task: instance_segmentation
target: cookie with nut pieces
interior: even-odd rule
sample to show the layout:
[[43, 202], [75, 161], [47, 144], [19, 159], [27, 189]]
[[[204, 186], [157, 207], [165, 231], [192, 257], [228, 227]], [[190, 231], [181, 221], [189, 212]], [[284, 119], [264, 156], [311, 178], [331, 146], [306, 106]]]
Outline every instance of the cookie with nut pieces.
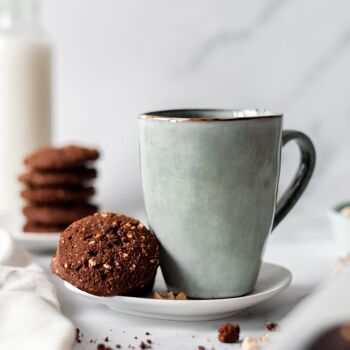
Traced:
[[56, 253], [51, 262], [51, 269], [57, 275], [81, 290], [92, 294], [101, 296], [124, 295], [133, 295], [143, 290], [150, 289], [153, 285], [158, 265], [159, 255], [158, 243], [154, 235], [141, 223], [136, 219], [119, 214], [109, 213], [97, 213], [75, 222], [63, 231], [59, 240]]

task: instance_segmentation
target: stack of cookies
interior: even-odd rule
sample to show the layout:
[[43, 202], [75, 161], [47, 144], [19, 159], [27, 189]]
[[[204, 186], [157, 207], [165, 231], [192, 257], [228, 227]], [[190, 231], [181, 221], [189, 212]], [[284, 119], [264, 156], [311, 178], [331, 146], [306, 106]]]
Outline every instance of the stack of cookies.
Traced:
[[95, 189], [90, 185], [97, 175], [96, 170], [91, 165], [92, 162], [99, 158], [99, 153], [96, 149], [92, 149], [76, 146], [65, 146], [67, 147], [56, 148], [52, 147], [44, 148], [30, 155], [25, 159], [25, 163], [28, 167], [28, 171], [20, 176], [19, 180], [25, 184], [26, 188], [21, 192], [21, 196], [29, 203], [24, 207], [23, 212], [26, 218], [26, 222], [23, 228], [24, 232], [60, 232], [73, 222], [81, 218], [95, 213], [98, 209], [96, 205], [90, 203], [90, 199], [94, 195]]

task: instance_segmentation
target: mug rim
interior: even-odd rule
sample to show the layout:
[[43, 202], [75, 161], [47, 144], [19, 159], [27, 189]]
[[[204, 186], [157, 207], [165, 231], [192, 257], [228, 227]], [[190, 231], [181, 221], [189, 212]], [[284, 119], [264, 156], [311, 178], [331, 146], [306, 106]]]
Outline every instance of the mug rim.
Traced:
[[[191, 108], [189, 109], [174, 109], [153, 111], [144, 113], [138, 116], [139, 119], [148, 120], [168, 121], [173, 122], [202, 122], [223, 121], [246, 120], [250, 119], [254, 120], [258, 119], [275, 118], [282, 118], [284, 113], [276, 113], [266, 109], [221, 109]], [[214, 114], [210, 117], [206, 117], [207, 114]]]

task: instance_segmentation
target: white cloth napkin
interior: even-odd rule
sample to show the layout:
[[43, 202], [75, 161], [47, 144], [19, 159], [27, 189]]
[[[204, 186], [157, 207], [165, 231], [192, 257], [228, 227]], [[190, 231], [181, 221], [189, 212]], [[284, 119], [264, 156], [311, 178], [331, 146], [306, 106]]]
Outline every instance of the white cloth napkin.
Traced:
[[283, 328], [281, 332], [266, 348], [269, 350], [301, 350], [306, 349], [311, 342], [324, 331], [344, 322], [350, 322], [350, 265], [342, 268], [333, 276], [325, 281], [308, 297], [299, 304], [283, 321]]
[[15, 243], [7, 231], [0, 229], [0, 350], [15, 350], [19, 349], [36, 350], [71, 350], [75, 337], [75, 329], [72, 323], [60, 313], [60, 307], [53, 286], [41, 268], [34, 262], [26, 251]]

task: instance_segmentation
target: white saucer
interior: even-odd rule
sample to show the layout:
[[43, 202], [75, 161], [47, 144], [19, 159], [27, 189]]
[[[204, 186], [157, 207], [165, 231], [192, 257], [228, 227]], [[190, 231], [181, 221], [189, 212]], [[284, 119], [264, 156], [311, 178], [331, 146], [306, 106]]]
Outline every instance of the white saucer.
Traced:
[[7, 229], [11, 233], [15, 240], [20, 242], [26, 249], [33, 251], [49, 251], [55, 250], [60, 236], [60, 232], [54, 233], [27, 233], [22, 231], [24, 220], [21, 215], [0, 214], [0, 227]]
[[[287, 269], [276, 264], [268, 263], [263, 263], [255, 289], [251, 294], [241, 297], [222, 299], [196, 300], [159, 300], [148, 297], [130, 297], [124, 296], [102, 297], [92, 295], [78, 289], [67, 282], [64, 282], [66, 287], [71, 291], [82, 296], [100, 303], [104, 304], [112, 310], [131, 315], [156, 319], [186, 321], [204, 321], [225, 318], [246, 308], [250, 307], [268, 299], [276, 295], [285, 289], [290, 285], [292, 278], [291, 272]], [[154, 290], [162, 292], [166, 291], [165, 283], [160, 272], [158, 272], [156, 280]]]

